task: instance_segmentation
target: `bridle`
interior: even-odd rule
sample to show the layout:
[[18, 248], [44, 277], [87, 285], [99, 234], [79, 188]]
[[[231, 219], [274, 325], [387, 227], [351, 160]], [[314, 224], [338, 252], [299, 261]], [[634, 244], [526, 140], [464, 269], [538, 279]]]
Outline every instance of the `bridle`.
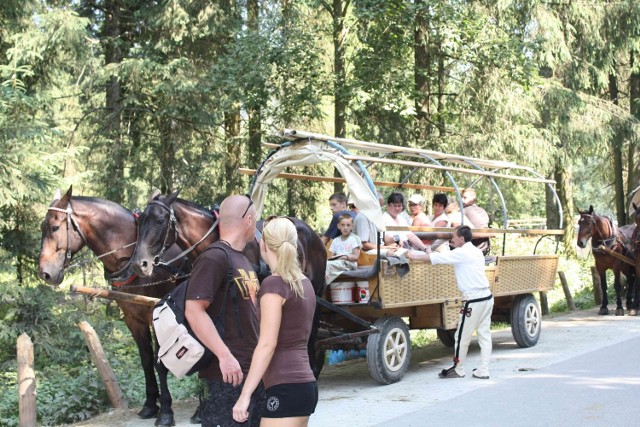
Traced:
[[55, 207], [49, 207], [47, 211], [52, 211], [61, 212], [66, 214], [67, 230], [67, 247], [66, 251], [64, 267], [66, 267], [68, 263], [71, 259], [73, 254], [71, 248], [71, 231], [72, 229], [78, 233], [85, 245], [87, 245], [87, 241], [86, 238], [73, 214], [73, 210], [70, 203], [67, 208], [68, 209], [63, 209]]
[[[69, 263], [73, 256], [71, 246], [71, 232], [72, 228], [81, 238], [85, 246], [89, 246], [86, 238], [78, 222], [74, 216], [71, 204], [69, 203], [66, 209], [55, 207], [49, 207], [48, 211], [60, 212], [66, 214], [67, 230], [67, 246], [64, 265], [63, 268], [67, 268]], [[119, 250], [135, 245], [137, 242], [133, 242], [97, 256], [98, 260]]]
[[175, 261], [184, 257], [191, 252], [211, 234], [217, 226], [219, 222], [219, 216], [215, 210], [212, 211], [216, 219], [206, 233], [194, 244], [180, 253], [175, 257], [168, 261], [163, 261], [162, 257], [164, 254], [173, 243], [169, 243], [169, 236], [172, 229], [174, 233], [174, 244], [177, 240], [178, 233], [177, 228], [177, 221], [172, 204], [167, 205], [157, 200], [151, 200], [147, 206], [153, 204], [159, 206], [169, 213], [169, 220], [161, 248], [159, 253], [153, 257], [153, 266], [167, 266]]
[[[614, 245], [617, 239], [617, 233], [613, 224], [611, 220], [607, 217], [599, 216], [595, 214], [581, 213], [581, 221], [583, 217], [589, 218], [590, 233], [592, 240], [597, 244], [592, 244], [593, 250], [597, 250], [600, 246], [604, 246], [610, 248]], [[597, 226], [597, 218], [601, 218], [607, 221], [611, 232], [611, 236], [607, 238], [602, 239], [598, 239], [594, 238], [593, 233], [593, 228]]]

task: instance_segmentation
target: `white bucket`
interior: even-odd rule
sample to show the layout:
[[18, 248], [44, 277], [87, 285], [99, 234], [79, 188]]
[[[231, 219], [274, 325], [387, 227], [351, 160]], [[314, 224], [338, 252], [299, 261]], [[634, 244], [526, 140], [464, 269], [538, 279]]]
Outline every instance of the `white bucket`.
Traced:
[[334, 304], [346, 304], [354, 302], [353, 297], [353, 291], [356, 284], [355, 282], [332, 282], [330, 286], [331, 299]]
[[367, 281], [358, 281], [357, 284], [357, 302], [360, 303], [364, 304], [369, 302], [370, 297], [369, 288], [369, 282]]

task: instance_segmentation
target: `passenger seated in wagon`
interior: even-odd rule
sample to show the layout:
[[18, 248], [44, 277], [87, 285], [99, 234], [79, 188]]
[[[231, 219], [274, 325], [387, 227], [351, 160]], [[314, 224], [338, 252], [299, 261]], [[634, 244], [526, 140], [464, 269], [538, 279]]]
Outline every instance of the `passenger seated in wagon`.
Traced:
[[362, 244], [359, 237], [352, 232], [353, 226], [353, 219], [349, 214], [340, 215], [338, 225], [341, 235], [332, 240], [329, 250], [331, 254], [327, 262], [325, 277], [326, 284], [333, 282], [342, 272], [353, 270], [357, 268], [357, 261], [359, 257]]
[[[404, 194], [397, 192], [390, 194], [387, 200], [387, 211], [382, 215], [386, 226], [409, 226], [408, 222], [401, 214], [405, 209], [405, 203]], [[385, 233], [384, 243], [388, 245], [395, 244], [408, 248], [412, 247], [421, 251], [426, 251], [427, 247], [412, 231], [392, 231]]]

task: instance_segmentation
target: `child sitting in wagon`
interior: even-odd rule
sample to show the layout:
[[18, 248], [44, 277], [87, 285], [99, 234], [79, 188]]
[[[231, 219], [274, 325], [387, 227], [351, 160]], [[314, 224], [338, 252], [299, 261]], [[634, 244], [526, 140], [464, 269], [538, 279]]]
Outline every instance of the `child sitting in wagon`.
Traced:
[[334, 281], [342, 272], [357, 269], [357, 263], [362, 245], [360, 238], [356, 234], [352, 233], [353, 225], [353, 219], [349, 214], [340, 215], [338, 225], [341, 235], [332, 240], [329, 250], [331, 254], [327, 262], [325, 278], [327, 285]]

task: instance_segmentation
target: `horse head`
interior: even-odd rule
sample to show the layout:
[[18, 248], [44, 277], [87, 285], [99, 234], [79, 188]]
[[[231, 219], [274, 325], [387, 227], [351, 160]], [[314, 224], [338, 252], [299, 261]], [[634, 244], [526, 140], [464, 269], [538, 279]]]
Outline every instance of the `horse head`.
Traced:
[[146, 277], [150, 276], [153, 272], [154, 266], [158, 264], [162, 256], [168, 248], [176, 242], [177, 236], [177, 222], [174, 211], [172, 206], [179, 194], [179, 190], [168, 196], [163, 196], [157, 191], [152, 194], [144, 210], [140, 215], [138, 219], [138, 242], [135, 251], [131, 260], [131, 265], [134, 270], [139, 276]]
[[589, 240], [592, 237], [594, 224], [594, 216], [593, 218], [594, 211], [593, 206], [589, 206], [589, 210], [582, 211], [578, 209], [578, 213], [580, 214], [580, 218], [578, 224], [577, 243], [578, 247], [582, 248], [586, 247]]
[[64, 278], [64, 269], [71, 259], [85, 244], [85, 239], [79, 226], [73, 215], [73, 211], [71, 203], [72, 186], [62, 197], [59, 190], [57, 190], [49, 207], [41, 226], [41, 247], [38, 264], [39, 268], [39, 276], [50, 285], [56, 286], [60, 284]]

